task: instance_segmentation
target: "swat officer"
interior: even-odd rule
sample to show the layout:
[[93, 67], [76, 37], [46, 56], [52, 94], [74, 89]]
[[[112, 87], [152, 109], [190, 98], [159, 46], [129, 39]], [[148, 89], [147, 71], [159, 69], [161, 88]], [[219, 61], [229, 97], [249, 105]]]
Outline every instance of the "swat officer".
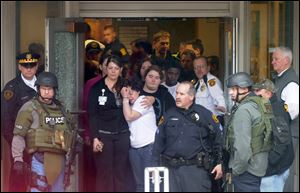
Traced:
[[223, 127], [224, 125], [224, 121], [223, 117], [225, 112], [226, 112], [226, 107], [224, 95], [222, 88], [222, 86], [220, 80], [209, 72], [209, 68], [207, 62], [207, 58], [205, 57], [199, 57], [194, 60], [193, 65], [194, 63], [194, 71], [198, 79], [198, 80], [195, 85], [196, 91], [196, 104], [199, 104], [203, 106], [209, 110], [214, 114], [216, 114], [218, 118], [222, 125]]
[[105, 48], [103, 52], [103, 54], [108, 54], [112, 55], [114, 53], [119, 53], [121, 54], [120, 58], [121, 57], [123, 63], [128, 63], [129, 59], [129, 55], [125, 46], [121, 43], [117, 37], [117, 33], [115, 29], [112, 25], [108, 25], [104, 27], [104, 38], [106, 45], [105, 43]]
[[179, 191], [188, 192], [206, 192], [211, 191], [211, 182], [210, 175], [215, 175], [214, 178], [218, 179], [222, 177], [221, 158], [221, 134], [219, 127], [218, 119], [210, 111], [199, 105], [194, 104], [195, 90], [193, 86], [190, 82], [184, 82], [179, 84], [176, 93], [176, 106], [167, 111], [164, 115], [159, 124], [159, 128], [156, 134], [153, 153], [156, 165], [160, 159], [160, 165], [163, 165], [169, 168], [170, 174], [170, 191], [175, 192]]
[[267, 137], [269, 133], [265, 129], [265, 124], [262, 113], [260, 110], [260, 106], [253, 100], [263, 100], [250, 91], [253, 84], [250, 75], [244, 72], [240, 72], [230, 76], [227, 80], [227, 86], [229, 90], [229, 94], [232, 100], [235, 104], [232, 109], [226, 130], [225, 143], [225, 148], [228, 152], [229, 156], [229, 162], [225, 164], [228, 166], [230, 172], [228, 172], [228, 182], [232, 180], [235, 192], [260, 192], [261, 177], [265, 175], [268, 164], [268, 152], [272, 146], [264, 145], [271, 141]]
[[19, 111], [16, 119], [12, 144], [12, 154], [14, 161], [13, 170], [19, 178], [14, 180], [27, 180], [25, 175], [28, 173], [28, 166], [23, 161], [23, 152], [25, 148], [31, 156], [31, 177], [30, 181], [31, 191], [64, 191], [64, 171], [66, 159], [65, 156], [70, 149], [74, 138], [73, 132], [71, 130], [71, 119], [64, 109], [60, 102], [55, 98], [56, 90], [58, 87], [57, 78], [53, 73], [47, 72], [42, 72], [38, 77], [35, 85], [37, 86], [38, 96], [24, 104]]

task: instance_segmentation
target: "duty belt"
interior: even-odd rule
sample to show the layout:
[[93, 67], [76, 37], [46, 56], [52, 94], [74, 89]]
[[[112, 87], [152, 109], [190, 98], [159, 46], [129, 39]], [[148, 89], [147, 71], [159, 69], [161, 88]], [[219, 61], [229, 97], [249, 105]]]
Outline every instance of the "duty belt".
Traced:
[[170, 167], [176, 168], [182, 166], [195, 165], [197, 164], [197, 160], [196, 158], [190, 159], [185, 159], [182, 157], [176, 158], [172, 158], [165, 155], [161, 155], [162, 166], [163, 165]]
[[129, 131], [130, 130], [125, 129], [127, 130], [117, 131], [118, 132], [113, 132], [102, 130], [98, 130], [99, 133], [107, 134], [111, 135], [115, 135], [125, 133]]

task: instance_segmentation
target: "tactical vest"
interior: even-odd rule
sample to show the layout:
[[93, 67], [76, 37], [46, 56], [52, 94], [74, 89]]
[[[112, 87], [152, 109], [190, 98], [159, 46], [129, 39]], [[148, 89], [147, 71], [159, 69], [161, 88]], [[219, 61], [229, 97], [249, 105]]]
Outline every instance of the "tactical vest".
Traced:
[[35, 99], [32, 104], [32, 111], [37, 111], [39, 118], [39, 128], [35, 129], [32, 128], [28, 130], [26, 137], [26, 146], [27, 150], [30, 154], [37, 151], [42, 152], [48, 151], [47, 152], [61, 153], [66, 154], [71, 146], [73, 138], [74, 138], [71, 131], [68, 126], [68, 122], [70, 118], [70, 116], [64, 114], [59, 106], [57, 105], [54, 107], [50, 107], [47, 105], [42, 105]]
[[[284, 102], [286, 102], [281, 99], [281, 95], [283, 90], [289, 83], [294, 82], [298, 84], [299, 86], [299, 78], [295, 70], [291, 67], [283, 73], [280, 77], [276, 77], [274, 80], [275, 86], [277, 88], [276, 93], [278, 100], [284, 103]], [[292, 119], [290, 125], [291, 129], [292, 135], [294, 137], [299, 137], [299, 116], [293, 120]], [[290, 94], [292, 94], [291, 92]]]
[[[251, 139], [250, 146], [251, 144], [252, 155], [262, 152], [270, 151], [272, 146], [272, 126], [271, 119], [275, 117], [273, 115], [271, 103], [267, 100], [257, 96], [248, 96], [242, 101], [240, 105], [242, 105], [251, 101], [256, 103], [258, 106], [259, 110], [261, 114], [261, 120], [258, 124], [254, 125], [253, 126], [251, 130]], [[234, 132], [232, 123], [232, 119], [230, 119], [228, 124], [228, 128], [226, 138], [226, 142], [225, 147], [227, 151], [231, 152], [233, 151], [234, 137]], [[232, 113], [232, 117], [234, 115], [235, 111]]]

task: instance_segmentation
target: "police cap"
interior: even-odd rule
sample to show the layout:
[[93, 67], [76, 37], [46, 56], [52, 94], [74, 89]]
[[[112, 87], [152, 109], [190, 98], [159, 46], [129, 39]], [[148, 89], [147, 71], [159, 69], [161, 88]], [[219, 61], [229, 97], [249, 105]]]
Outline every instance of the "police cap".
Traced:
[[87, 53], [90, 54], [94, 53], [96, 54], [100, 53], [100, 52], [102, 49], [100, 43], [100, 42], [93, 40], [92, 40], [88, 42], [85, 47]]
[[43, 72], [39, 74], [35, 83], [36, 86], [45, 86], [49, 87], [58, 88], [58, 83], [57, 78], [53, 73], [49, 72]]
[[18, 63], [26, 68], [31, 68], [37, 65], [38, 60], [40, 57], [40, 55], [32, 52], [26, 52], [24, 53], [23, 53], [16, 57], [16, 58], [18, 61]]

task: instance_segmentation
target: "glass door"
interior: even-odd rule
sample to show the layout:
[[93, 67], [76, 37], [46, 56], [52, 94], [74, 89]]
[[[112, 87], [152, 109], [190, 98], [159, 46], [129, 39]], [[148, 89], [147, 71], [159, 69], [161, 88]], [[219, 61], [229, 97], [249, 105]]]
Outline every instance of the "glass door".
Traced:
[[[48, 18], [46, 21], [46, 54], [45, 52], [46, 61], [45, 70], [55, 73], [58, 79], [58, 90], [57, 97], [76, 118], [76, 115], [81, 114], [80, 106], [83, 87], [84, 44], [84, 34], [87, 29], [87, 25], [83, 21], [83, 19], [77, 18]], [[80, 183], [79, 176], [80, 169], [77, 158], [75, 169], [74, 167], [74, 175], [71, 176], [71, 185], [68, 191], [74, 192], [79, 190]]]

